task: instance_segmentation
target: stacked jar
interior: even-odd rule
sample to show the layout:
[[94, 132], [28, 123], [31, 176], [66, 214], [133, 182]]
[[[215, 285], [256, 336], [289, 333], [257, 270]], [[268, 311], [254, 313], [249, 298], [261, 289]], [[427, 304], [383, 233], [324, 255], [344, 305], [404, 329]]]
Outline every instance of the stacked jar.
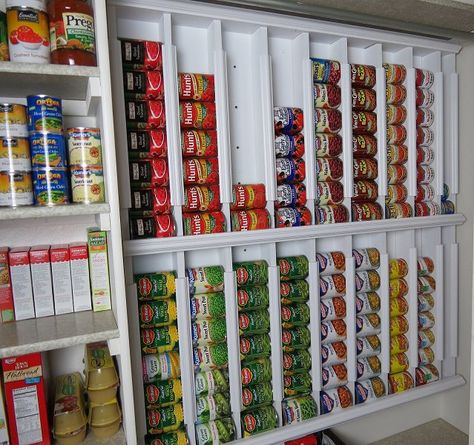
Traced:
[[439, 371], [433, 363], [435, 360], [435, 354], [432, 348], [435, 343], [435, 335], [432, 330], [435, 324], [435, 318], [432, 312], [435, 305], [435, 301], [432, 294], [436, 289], [436, 282], [432, 275], [434, 272], [434, 263], [432, 259], [428, 257], [420, 257], [417, 261], [417, 271], [418, 317], [418, 366], [415, 371], [416, 385], [418, 386], [439, 380]]
[[270, 215], [266, 207], [266, 193], [264, 184], [238, 184], [232, 186], [232, 202], [230, 206], [232, 223], [232, 231], [242, 231], [262, 229], [268, 229], [271, 225]]
[[402, 392], [413, 387], [414, 383], [413, 378], [408, 371], [409, 365], [409, 360], [407, 354], [409, 347], [409, 342], [406, 334], [409, 329], [409, 323], [406, 317], [409, 309], [409, 305], [406, 297], [408, 294], [409, 288], [405, 277], [408, 275], [408, 265], [406, 261], [400, 258], [390, 260], [389, 269], [390, 325], [390, 359], [389, 392], [392, 394]]
[[378, 164], [375, 158], [377, 151], [377, 140], [375, 136], [377, 132], [377, 116], [374, 111], [376, 107], [376, 93], [374, 89], [376, 82], [376, 70], [374, 66], [367, 65], [351, 64], [352, 97], [353, 166], [354, 189], [352, 203], [352, 221], [361, 221], [383, 219], [383, 212], [381, 206], [376, 202], [378, 195], [378, 186], [376, 180], [378, 176]]
[[171, 211], [171, 201], [169, 187], [169, 172], [167, 154], [168, 150], [167, 143], [164, 95], [164, 85], [162, 69], [162, 46], [160, 42], [121, 40], [127, 127], [127, 137], [131, 190], [130, 231], [132, 239], [174, 236], [176, 231], [175, 224]]
[[31, 158], [28, 139], [28, 132], [26, 108], [24, 105], [4, 103], [0, 105], [0, 136], [1, 140], [0, 153], [0, 206], [4, 206], [15, 207], [33, 204], [33, 190], [31, 170]]
[[304, 157], [304, 137], [302, 133], [304, 126], [303, 110], [299, 108], [281, 107], [274, 107], [275, 148], [277, 181], [278, 186], [277, 191], [276, 211], [275, 215], [276, 227], [291, 227], [309, 225], [312, 220], [310, 211], [306, 206], [306, 187], [304, 183], [306, 176], [306, 169]]
[[[412, 217], [413, 213], [411, 205], [407, 203], [408, 191], [404, 183], [407, 177], [407, 170], [405, 165], [408, 160], [408, 149], [406, 145], [402, 144], [393, 144], [387, 143], [387, 195], [385, 200], [386, 208], [386, 217], [390, 219], [393, 218]], [[386, 83], [386, 117], [387, 127], [391, 126], [404, 127], [400, 132], [407, 132], [403, 124], [406, 118], [406, 109], [404, 106], [407, 94], [406, 87], [403, 85], [406, 78], [406, 69], [404, 65], [390, 64], [384, 64]]]
[[381, 362], [378, 356], [381, 352], [381, 343], [379, 335], [381, 331], [381, 320], [378, 314], [382, 302], [377, 292], [380, 287], [380, 276], [377, 270], [380, 266], [380, 254], [377, 248], [368, 248], [364, 249], [353, 249], [353, 256], [355, 261], [356, 315], [357, 359], [357, 368], [355, 388], [356, 405], [375, 400], [385, 395], [385, 384], [380, 377], [381, 371]]
[[316, 182], [316, 206], [315, 211], [317, 224], [348, 222], [348, 211], [342, 203], [344, 199], [344, 189], [341, 182], [343, 175], [343, 163], [340, 157], [343, 149], [342, 138], [339, 134], [342, 126], [342, 117], [339, 109], [341, 102], [341, 90], [339, 84], [341, 72], [340, 63], [332, 60], [318, 59], [312, 59], [312, 64], [315, 117]]
[[321, 320], [321, 341], [322, 389], [320, 397], [321, 414], [327, 414], [353, 405], [353, 397], [348, 385], [347, 354], [347, 326], [345, 320], [347, 314], [346, 303], [346, 278], [344, 274], [346, 258], [343, 252], [335, 251], [327, 253], [318, 253], [317, 258], [319, 269], [319, 289]]
[[434, 122], [434, 113], [431, 109], [435, 100], [435, 96], [432, 90], [434, 82], [434, 73], [428, 70], [416, 69], [416, 77], [417, 135], [416, 139], [417, 147], [417, 192], [415, 210], [416, 216], [430, 216], [440, 214], [441, 210], [439, 206], [434, 200], [436, 195], [435, 190], [431, 184], [434, 180], [435, 172], [431, 165], [434, 161], [435, 155], [432, 145], [436, 136], [431, 128]]

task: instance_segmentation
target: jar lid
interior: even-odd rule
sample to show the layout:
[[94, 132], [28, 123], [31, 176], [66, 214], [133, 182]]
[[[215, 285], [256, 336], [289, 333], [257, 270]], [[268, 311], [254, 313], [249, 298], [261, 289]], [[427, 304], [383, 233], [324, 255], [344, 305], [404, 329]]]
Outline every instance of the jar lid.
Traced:
[[6, 0], [6, 6], [7, 8], [24, 7], [32, 8], [38, 10], [47, 12], [46, 11], [47, 9], [45, 0]]

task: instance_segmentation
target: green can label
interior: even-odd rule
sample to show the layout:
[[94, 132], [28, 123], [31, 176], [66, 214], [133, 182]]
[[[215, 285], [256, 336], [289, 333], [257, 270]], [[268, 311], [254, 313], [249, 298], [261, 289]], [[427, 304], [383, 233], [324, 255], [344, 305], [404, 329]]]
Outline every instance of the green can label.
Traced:
[[166, 407], [155, 409], [147, 409], [147, 429], [149, 434], [159, 434], [165, 432], [173, 431], [179, 429], [183, 424], [184, 417], [183, 408], [181, 403], [177, 403]]
[[270, 382], [265, 382], [260, 384], [256, 385], [249, 386], [242, 389], [242, 403], [243, 409], [249, 409], [271, 403], [273, 399], [272, 386]]
[[178, 339], [178, 331], [176, 325], [169, 326], [165, 326], [160, 328], [144, 329], [141, 330], [141, 345], [143, 353], [152, 354], [167, 352], [174, 350], [177, 345]]
[[176, 276], [175, 272], [158, 272], [156, 273], [135, 275], [135, 282], [137, 285], [138, 300], [156, 299], [164, 299], [175, 295], [176, 291], [176, 287], [175, 282]]
[[279, 258], [278, 263], [280, 271], [280, 277], [281, 281], [286, 281], [299, 279], [303, 279], [307, 277], [309, 273], [309, 262], [306, 256], [300, 255], [302, 256], [294, 256]]
[[248, 360], [262, 357], [269, 356], [271, 352], [271, 345], [270, 338], [268, 334], [260, 334], [247, 337], [241, 337], [240, 342], [240, 354], [241, 360], [248, 359]]
[[196, 413], [198, 422], [207, 422], [219, 418], [229, 416], [231, 413], [230, 403], [229, 402], [230, 398], [229, 394], [218, 393], [213, 395], [207, 395], [201, 396], [196, 399]]
[[233, 268], [236, 274], [237, 284], [238, 286], [255, 285], [265, 285], [268, 281], [268, 264], [264, 259], [259, 261], [247, 262], [242, 262], [234, 263]]
[[145, 402], [147, 407], [151, 408], [162, 407], [176, 403], [180, 401], [182, 397], [182, 387], [180, 379], [171, 379], [166, 381], [160, 381], [156, 383], [145, 384], [144, 388]]
[[226, 319], [213, 319], [209, 320], [205, 319], [203, 320], [196, 320], [192, 325], [192, 340], [194, 344], [198, 344], [203, 345], [211, 343], [218, 343], [222, 342], [226, 340]]
[[182, 430], [178, 430], [171, 432], [158, 435], [160, 436], [153, 435], [149, 435], [145, 437], [145, 445], [188, 445], [188, 439], [186, 431]]
[[249, 335], [260, 334], [264, 333], [269, 332], [270, 328], [270, 318], [268, 310], [264, 309], [263, 310], [259, 310], [241, 313], [239, 316], [239, 331], [240, 335]]
[[309, 284], [304, 280], [294, 280], [296, 281], [283, 282], [283, 280], [280, 284], [280, 290], [281, 302], [284, 304], [289, 304], [298, 302], [303, 304], [309, 300]]
[[177, 311], [176, 302], [172, 299], [168, 299], [164, 300], [150, 301], [139, 304], [139, 312], [140, 326], [143, 328], [162, 327], [170, 324], [177, 320]]
[[231, 418], [226, 418], [220, 419], [206, 423], [196, 425], [195, 428], [197, 445], [212, 445], [221, 444], [233, 441], [235, 438], [235, 427]]
[[241, 414], [241, 424], [243, 436], [244, 438], [249, 436], [276, 428], [278, 425], [278, 416], [273, 406], [266, 406]]
[[282, 329], [282, 342], [284, 351], [292, 351], [296, 349], [308, 349], [311, 343], [311, 334], [308, 328], [302, 326], [298, 326], [290, 329]]
[[305, 326], [309, 324], [310, 320], [310, 310], [308, 305], [303, 303], [298, 303], [290, 305], [281, 305], [281, 316], [282, 326], [286, 328], [297, 326]]
[[215, 370], [197, 373], [195, 376], [195, 391], [196, 395], [206, 394], [210, 395], [221, 392], [228, 392], [229, 388], [229, 383], [228, 385], [229, 378], [228, 374], [226, 370], [215, 369]]
[[241, 378], [242, 386], [246, 386], [263, 382], [271, 381], [272, 375], [272, 369], [271, 362], [269, 358], [262, 358], [257, 360], [249, 362], [246, 361], [242, 363], [241, 368]]
[[311, 368], [311, 356], [309, 352], [305, 350], [296, 350], [298, 351], [288, 352], [283, 354], [283, 367], [285, 375], [291, 375], [297, 372], [305, 371], [309, 371]]
[[283, 420], [284, 425], [302, 422], [317, 416], [318, 412], [317, 404], [316, 403], [312, 396], [308, 395], [307, 396], [297, 397], [285, 400], [282, 404]]
[[237, 301], [240, 311], [244, 311], [258, 309], [263, 309], [268, 308], [269, 304], [269, 291], [267, 286], [251, 286], [247, 287], [240, 287], [237, 291]]
[[225, 296], [224, 292], [214, 292], [216, 293], [198, 294], [191, 298], [191, 319], [196, 320], [215, 318], [220, 318], [225, 317], [226, 310], [225, 305]]
[[192, 295], [197, 294], [223, 291], [224, 287], [224, 268], [221, 266], [207, 266], [205, 267], [200, 267], [191, 269], [187, 269], [186, 273], [189, 281], [190, 294]]
[[228, 358], [227, 343], [220, 343], [218, 344], [201, 346], [194, 348], [193, 355], [194, 366], [196, 371], [207, 371], [212, 370], [218, 368], [226, 367], [228, 363]]
[[312, 390], [312, 380], [310, 375], [307, 371], [289, 376], [284, 376], [284, 393], [286, 397], [290, 397], [298, 395], [302, 395], [310, 393]]

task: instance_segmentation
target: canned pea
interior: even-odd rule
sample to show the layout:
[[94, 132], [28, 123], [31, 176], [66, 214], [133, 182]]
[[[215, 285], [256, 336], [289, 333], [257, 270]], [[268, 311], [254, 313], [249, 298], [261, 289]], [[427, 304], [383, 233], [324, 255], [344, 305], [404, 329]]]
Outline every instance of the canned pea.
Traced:
[[215, 445], [216, 443], [221, 444], [233, 441], [236, 437], [234, 424], [231, 418], [226, 418], [218, 419], [208, 422], [195, 425], [196, 443], [198, 445]]
[[317, 404], [311, 395], [306, 396], [294, 397], [295, 398], [285, 399], [282, 404], [283, 424], [288, 425], [295, 423], [299, 423], [317, 416], [318, 412]]
[[291, 352], [284, 352], [283, 357], [283, 365], [284, 375], [292, 375], [304, 371], [309, 371], [311, 368], [311, 357], [310, 353], [306, 350], [298, 350]]
[[289, 305], [281, 305], [281, 316], [282, 326], [286, 328], [290, 328], [294, 326], [305, 326], [309, 324], [310, 320], [310, 310], [308, 305], [304, 303], [296, 303]]
[[204, 319], [196, 320], [192, 323], [191, 336], [194, 345], [205, 345], [219, 343], [225, 341], [227, 337], [226, 325], [226, 321], [223, 317], [219, 319]]
[[229, 394], [217, 393], [212, 395], [202, 395], [196, 398], [196, 417], [198, 423], [208, 422], [220, 418], [228, 416], [231, 414], [231, 410], [229, 400], [230, 399]]
[[268, 310], [264, 309], [245, 312], [239, 314], [239, 334], [241, 335], [248, 336], [256, 334], [262, 334], [270, 331], [270, 318]]
[[248, 337], [240, 337], [240, 356], [241, 360], [250, 360], [259, 358], [269, 356], [271, 352], [271, 345], [270, 338], [268, 334], [259, 334]]
[[311, 341], [311, 334], [308, 328], [303, 326], [299, 326], [289, 329], [282, 329], [282, 346], [284, 351], [292, 351], [298, 349], [308, 349], [310, 345]]
[[224, 268], [221, 266], [206, 266], [191, 269], [187, 269], [186, 274], [189, 280], [190, 294], [195, 294], [213, 292], [222, 291], [224, 287]]
[[226, 312], [225, 301], [225, 296], [224, 292], [214, 292], [216, 293], [198, 294], [191, 298], [190, 307], [191, 305], [191, 316], [192, 320], [215, 319], [225, 317]]

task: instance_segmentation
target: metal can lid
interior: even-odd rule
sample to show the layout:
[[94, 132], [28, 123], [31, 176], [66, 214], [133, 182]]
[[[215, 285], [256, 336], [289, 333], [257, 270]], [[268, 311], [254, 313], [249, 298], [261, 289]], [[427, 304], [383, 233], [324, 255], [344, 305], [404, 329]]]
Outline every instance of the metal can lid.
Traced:
[[[6, 0], [6, 7], [7, 9], [12, 8], [24, 7], [31, 8], [42, 11], [46, 12], [47, 11], [46, 2], [45, 0]], [[0, 7], [1, 9], [1, 5], [0, 3]]]

